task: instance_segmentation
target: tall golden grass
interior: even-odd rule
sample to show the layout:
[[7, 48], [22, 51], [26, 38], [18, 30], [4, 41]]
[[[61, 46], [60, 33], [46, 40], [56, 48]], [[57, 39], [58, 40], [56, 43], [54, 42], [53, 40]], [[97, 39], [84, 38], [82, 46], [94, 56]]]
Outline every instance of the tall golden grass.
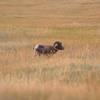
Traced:
[[[36, 39], [34, 36], [30, 38], [30, 40], [24, 38], [19, 40], [15, 38], [15, 40], [0, 43], [0, 74], [0, 99], [3, 100], [56, 100], [67, 100], [65, 99], [74, 100], [99, 100], [100, 98], [99, 94], [100, 92], [100, 70], [99, 66], [100, 63], [99, 58], [100, 60], [100, 55], [99, 53], [100, 49], [99, 45], [100, 41], [98, 41], [100, 35], [89, 34], [89, 37], [87, 34], [75, 33], [77, 34], [70, 33], [72, 34], [65, 34], [68, 32], [64, 31], [65, 32], [61, 34], [59, 28], [57, 31], [57, 29], [52, 31], [54, 34], [49, 33], [45, 34], [33, 34], [37, 36], [36, 37]], [[44, 56], [38, 57], [34, 57], [33, 50], [33, 46], [37, 43], [52, 44], [55, 40], [59, 40], [63, 42], [65, 49], [64, 51], [60, 51], [56, 54], [52, 56], [48, 57]], [[77, 30], [78, 33], [81, 30]]]
[[[0, 0], [0, 100], [100, 100], [100, 0], [42, 0]], [[48, 44], [52, 44], [57, 40], [62, 41], [64, 45], [65, 49], [64, 51], [60, 51], [56, 54], [52, 56], [48, 57], [44, 56], [38, 57], [34, 57], [33, 50], [33, 46], [38, 43]]]

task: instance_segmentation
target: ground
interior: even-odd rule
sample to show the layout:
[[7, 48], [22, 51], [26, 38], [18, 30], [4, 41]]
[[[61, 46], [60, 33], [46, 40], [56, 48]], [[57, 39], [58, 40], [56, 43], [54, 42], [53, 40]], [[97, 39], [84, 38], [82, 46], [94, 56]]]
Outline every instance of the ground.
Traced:
[[[0, 62], [0, 100], [68, 100], [99, 100], [100, 98], [100, 52], [100, 11], [99, 13], [100, 7], [100, 0], [76, 0], [72, 1], [68, 0], [35, 0], [8, 0], [10, 1], [5, 0], [1, 0], [0, 3]], [[56, 40], [62, 41], [65, 49], [52, 56], [48, 57], [43, 56], [41, 57], [34, 57], [33, 48], [35, 44], [39, 43], [48, 44], [52, 45]]]

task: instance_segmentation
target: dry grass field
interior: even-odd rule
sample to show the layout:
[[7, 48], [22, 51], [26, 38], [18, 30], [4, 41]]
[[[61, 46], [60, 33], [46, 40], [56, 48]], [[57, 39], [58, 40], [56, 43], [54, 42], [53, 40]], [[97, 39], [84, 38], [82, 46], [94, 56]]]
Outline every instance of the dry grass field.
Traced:
[[[75, 0], [74, 1], [68, 0], [0, 0], [0, 100], [100, 100], [100, 0]], [[38, 57], [34, 57], [33, 51], [33, 47], [36, 43], [51, 44], [57, 40], [62, 41], [66, 50], [57, 52], [58, 53], [54, 55], [49, 57], [44, 56]]]

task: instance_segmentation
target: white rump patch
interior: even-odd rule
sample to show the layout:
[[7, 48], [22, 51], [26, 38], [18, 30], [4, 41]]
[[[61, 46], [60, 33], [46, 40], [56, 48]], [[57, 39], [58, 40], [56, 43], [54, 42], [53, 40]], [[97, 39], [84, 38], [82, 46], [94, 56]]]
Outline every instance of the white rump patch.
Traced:
[[34, 49], [37, 49], [38, 48], [40, 44], [36, 44], [38, 45], [35, 45]]

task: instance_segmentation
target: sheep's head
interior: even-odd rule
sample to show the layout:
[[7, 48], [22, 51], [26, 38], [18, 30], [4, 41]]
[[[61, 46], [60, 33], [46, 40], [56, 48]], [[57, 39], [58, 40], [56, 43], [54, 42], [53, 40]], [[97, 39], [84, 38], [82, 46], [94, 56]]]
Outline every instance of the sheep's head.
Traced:
[[54, 47], [55, 48], [58, 50], [64, 50], [64, 48], [62, 44], [63, 43], [59, 41], [56, 41], [56, 43], [55, 41], [53, 45]]

